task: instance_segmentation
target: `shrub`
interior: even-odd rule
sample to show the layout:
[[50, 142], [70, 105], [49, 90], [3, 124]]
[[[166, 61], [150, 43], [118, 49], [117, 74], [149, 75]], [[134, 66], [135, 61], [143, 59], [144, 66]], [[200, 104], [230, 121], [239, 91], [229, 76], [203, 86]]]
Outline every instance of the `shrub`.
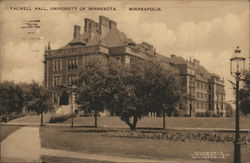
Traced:
[[206, 113], [204, 112], [196, 112], [195, 115], [197, 117], [206, 117]]
[[[164, 141], [180, 141], [184, 142], [189, 141], [202, 141], [221, 142], [233, 142], [234, 140], [234, 133], [222, 133], [216, 132], [196, 131], [173, 131], [154, 133], [146, 133], [138, 131], [132, 131], [134, 132], [126, 131], [106, 131], [102, 136], [114, 137], [131, 138], [141, 138], [159, 140]], [[241, 137], [241, 144], [245, 144], [247, 140], [247, 134], [242, 134]]]
[[1, 121], [6, 123], [11, 120], [12, 120], [25, 116], [25, 114], [19, 113], [13, 113], [6, 115], [2, 115], [0, 119], [0, 123]]

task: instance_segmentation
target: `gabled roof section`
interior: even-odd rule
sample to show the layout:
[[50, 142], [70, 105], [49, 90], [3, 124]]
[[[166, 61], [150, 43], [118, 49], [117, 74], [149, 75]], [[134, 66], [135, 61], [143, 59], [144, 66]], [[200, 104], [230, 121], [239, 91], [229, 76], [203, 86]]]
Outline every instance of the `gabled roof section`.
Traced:
[[198, 65], [197, 67], [196, 65], [195, 71], [196, 69], [196, 74], [202, 75], [203, 77], [208, 79], [211, 78], [211, 73], [208, 72], [204, 66], [200, 65]]
[[83, 38], [79, 37], [77, 37], [75, 38], [68, 43], [68, 44], [72, 45], [75, 44], [79, 44], [86, 45], [87, 44], [87, 40], [86, 42]]
[[101, 40], [101, 43], [109, 47], [121, 46], [125, 46], [126, 44], [127, 36], [123, 33], [119, 31], [119, 30], [115, 28], [116, 29], [113, 29], [108, 32], [107, 33]]
[[175, 55], [171, 55], [170, 62], [172, 62], [174, 64], [186, 64], [186, 62], [184, 58], [182, 57], [177, 56]]

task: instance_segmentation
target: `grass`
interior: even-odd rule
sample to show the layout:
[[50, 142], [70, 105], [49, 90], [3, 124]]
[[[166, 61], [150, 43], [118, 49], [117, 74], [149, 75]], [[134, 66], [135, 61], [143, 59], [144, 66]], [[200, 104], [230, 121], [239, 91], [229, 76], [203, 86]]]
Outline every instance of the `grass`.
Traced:
[[[40, 115], [33, 115], [31, 116], [26, 116], [12, 120], [11, 119], [10, 123], [38, 123], [39, 125], [41, 117]], [[48, 123], [49, 120], [51, 116], [51, 114], [47, 113], [49, 114], [44, 114], [44, 123]]]
[[[100, 154], [118, 156], [132, 157], [136, 158], [159, 159], [179, 159], [192, 160], [191, 155], [195, 152], [222, 152], [228, 155], [225, 159], [213, 159], [212, 162], [228, 163], [232, 162], [233, 150], [233, 143], [195, 142], [171, 142], [159, 140], [138, 138], [128, 138], [110, 137], [106, 137], [100, 136], [103, 134], [101, 130], [88, 129], [84, 128], [75, 128], [71, 129], [67, 128], [56, 128], [44, 127], [40, 129], [41, 143], [42, 147], [56, 149], [81, 152]], [[242, 162], [245, 162], [250, 159], [250, 148], [246, 145], [242, 145], [241, 149], [242, 157]]]
[[[231, 117], [224, 117], [219, 118], [215, 117], [166, 117], [166, 127], [177, 127], [200, 128], [220, 128], [235, 129], [235, 118]], [[127, 124], [126, 124], [122, 121], [121, 121], [119, 117], [98, 117], [98, 126], [100, 127], [111, 128], [128, 128]], [[162, 125], [163, 118], [161, 117], [145, 117], [138, 121], [137, 127], [142, 128], [162, 128], [163, 124]], [[83, 126], [94, 126], [94, 117], [81, 117], [77, 116], [79, 117], [74, 117], [74, 125]], [[39, 114], [34, 116], [27, 116], [10, 121], [10, 123], [14, 122], [15, 123], [40, 123], [40, 118]], [[250, 129], [250, 118], [248, 117], [241, 117], [240, 122], [240, 128], [243, 129]], [[44, 117], [44, 123], [47, 124], [52, 114], [45, 114]], [[71, 122], [71, 118], [67, 120], [57, 124], [65, 124], [69, 125]]]
[[93, 160], [81, 159], [75, 159], [63, 157], [60, 157], [50, 156], [43, 155], [40, 157], [43, 163], [112, 163], [114, 162], [102, 161]]
[[0, 138], [1, 142], [9, 135], [13, 132], [20, 128], [20, 126], [13, 126], [5, 125], [1, 125], [0, 128]]
[[[212, 117], [207, 117], [203, 118], [197, 117], [167, 117], [166, 120], [166, 127], [178, 127], [199, 128], [225, 128], [234, 129], [235, 127], [235, 118], [229, 117], [222, 118]], [[98, 126], [103, 127], [111, 128], [115, 127], [128, 128], [128, 126], [122, 121], [121, 121], [119, 117], [98, 117]], [[162, 128], [162, 117], [145, 117], [138, 121], [137, 127], [142, 127], [142, 128], [146, 127], [151, 128]], [[75, 117], [74, 120], [74, 124], [84, 126], [93, 126], [94, 124], [94, 117]], [[245, 117], [240, 119], [240, 128], [243, 129], [250, 129], [250, 119], [249, 117]], [[65, 124], [69, 124], [71, 123], [71, 119], [66, 120], [68, 121], [62, 122]]]

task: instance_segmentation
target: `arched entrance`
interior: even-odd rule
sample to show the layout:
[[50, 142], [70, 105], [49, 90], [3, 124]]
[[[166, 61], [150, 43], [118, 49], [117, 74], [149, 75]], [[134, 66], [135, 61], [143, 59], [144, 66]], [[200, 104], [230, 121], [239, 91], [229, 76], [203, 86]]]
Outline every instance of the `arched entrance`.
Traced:
[[69, 103], [69, 94], [65, 91], [63, 91], [62, 95], [60, 97], [60, 101], [59, 105], [68, 105]]

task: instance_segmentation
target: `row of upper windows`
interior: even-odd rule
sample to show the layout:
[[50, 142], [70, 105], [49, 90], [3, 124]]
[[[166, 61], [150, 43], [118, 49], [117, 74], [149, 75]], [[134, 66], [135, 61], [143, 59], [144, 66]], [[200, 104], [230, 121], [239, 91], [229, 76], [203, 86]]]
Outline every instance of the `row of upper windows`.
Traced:
[[206, 90], [208, 89], [211, 90], [211, 85], [209, 85], [206, 83], [198, 81], [196, 81], [196, 87], [197, 89]]
[[[67, 69], [77, 69], [78, 67], [78, 59], [76, 58], [70, 58], [66, 61], [68, 61], [67, 67], [69, 68]], [[62, 63], [62, 59], [56, 59], [54, 60], [53, 61], [53, 71], [59, 71], [63, 69]]]
[[216, 100], [219, 101], [223, 101], [224, 99], [224, 95], [222, 94], [216, 94]]
[[196, 109], [203, 109], [208, 110], [206, 109], [211, 110], [212, 108], [212, 104], [211, 103], [201, 102], [197, 101], [196, 104]]
[[[197, 101], [196, 104], [196, 109], [212, 109], [212, 107], [211, 103], [201, 102], [202, 101]], [[223, 104], [218, 104], [217, 102], [216, 107], [216, 109], [220, 109], [223, 110]]]
[[[197, 92], [197, 96], [195, 96], [199, 99], [202, 99], [207, 100], [208, 98], [208, 94], [205, 93]], [[209, 95], [210, 95], [210, 94], [209, 93]], [[210, 96], [210, 98], [211, 98], [211, 97]]]
[[[68, 75], [67, 81], [67, 85], [76, 85], [77, 83], [77, 79], [78, 79], [77, 75]], [[54, 75], [53, 78], [53, 86], [57, 86], [62, 85], [62, 75], [60, 74], [58, 75]]]
[[199, 109], [208, 109], [209, 106], [208, 103], [204, 102], [201, 102], [197, 101], [196, 104], [196, 108]]
[[[212, 100], [212, 96], [213, 95], [200, 92], [197, 92], [197, 96], [196, 94], [197, 99]], [[225, 100], [224, 99], [224, 95], [222, 94], [216, 94], [216, 100], [221, 101]]]
[[[208, 94], [200, 92], [197, 92], [197, 96], [196, 94], [197, 99], [211, 100], [212, 100], [212, 95], [210, 93]], [[222, 99], [223, 102], [223, 96], [221, 97]], [[217, 97], [218, 98], [219, 98], [218, 94]]]
[[[72, 57], [67, 59], [67, 69], [71, 70], [74, 69], [78, 69], [79, 67], [79, 60], [83, 65], [87, 65], [88, 63], [92, 64], [90, 63], [96, 62], [100, 63], [101, 62], [105, 62], [107, 58], [106, 58], [102, 56], [94, 55], [92, 56], [87, 56], [83, 57], [82, 62], [76, 57]], [[63, 59], [54, 59], [53, 62], [53, 71], [59, 71], [63, 69]]]

